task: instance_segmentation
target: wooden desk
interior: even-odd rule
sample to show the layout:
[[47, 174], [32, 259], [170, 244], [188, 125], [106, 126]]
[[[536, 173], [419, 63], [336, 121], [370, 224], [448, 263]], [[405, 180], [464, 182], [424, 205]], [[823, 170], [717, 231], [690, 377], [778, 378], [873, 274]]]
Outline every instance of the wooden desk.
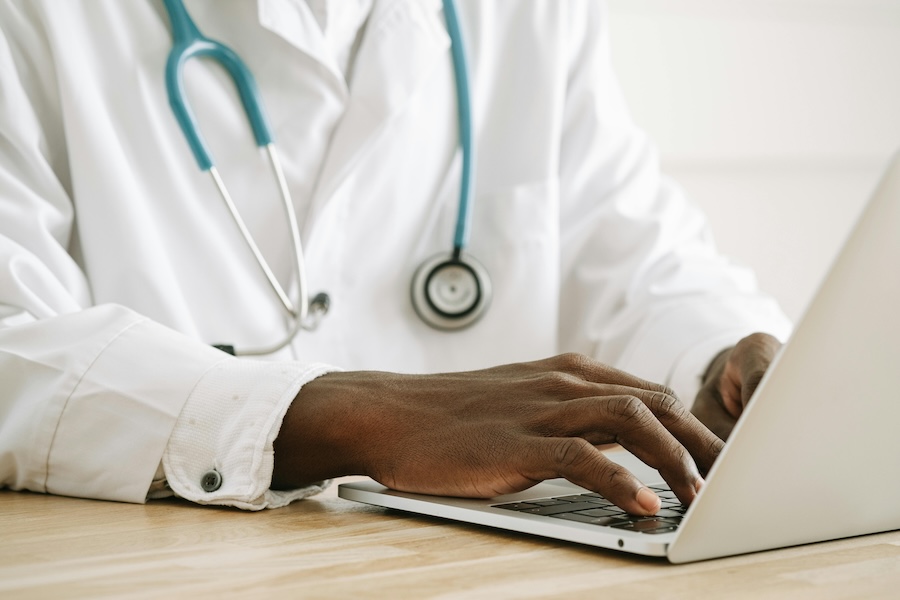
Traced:
[[0, 491], [0, 598], [140, 597], [155, 598], [261, 597], [276, 598], [494, 598], [574, 597], [616, 599], [725, 597], [732, 598], [785, 597], [789, 598], [900, 598], [900, 532], [890, 533], [680, 566], [648, 559], [387, 511], [338, 499], [334, 487], [322, 496], [281, 509], [256, 513], [194, 506], [178, 500], [157, 501], [143, 506]]

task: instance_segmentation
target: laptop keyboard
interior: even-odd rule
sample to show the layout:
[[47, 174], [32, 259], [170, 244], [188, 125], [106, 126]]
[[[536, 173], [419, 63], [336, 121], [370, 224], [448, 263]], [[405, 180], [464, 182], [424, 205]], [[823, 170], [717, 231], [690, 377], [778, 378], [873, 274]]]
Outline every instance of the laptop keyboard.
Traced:
[[661, 498], [661, 507], [657, 514], [651, 517], [644, 517], [629, 514], [599, 494], [589, 493], [531, 500], [524, 502], [491, 505], [495, 508], [510, 510], [526, 514], [542, 515], [549, 517], [650, 534], [670, 533], [675, 531], [688, 507], [680, 502], [672, 491], [665, 485], [647, 486]]

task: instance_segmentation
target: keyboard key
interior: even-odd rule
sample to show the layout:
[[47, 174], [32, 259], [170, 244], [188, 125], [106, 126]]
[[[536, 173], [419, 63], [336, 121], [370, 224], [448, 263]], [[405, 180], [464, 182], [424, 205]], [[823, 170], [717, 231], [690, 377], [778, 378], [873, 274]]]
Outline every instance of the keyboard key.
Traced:
[[585, 515], [593, 517], [616, 516], [622, 516], [624, 511], [618, 510], [611, 510], [603, 508], [594, 508], [589, 510], [578, 511], [578, 515], [579, 514]]
[[599, 494], [593, 493], [580, 494], [583, 501], [588, 501], [593, 502], [600, 505], [606, 505], [613, 506], [614, 504], [609, 500]]
[[624, 521], [622, 517], [594, 517], [578, 513], [559, 513], [550, 517], [578, 522], [587, 523], [600, 526], [610, 526], [623, 523]]
[[567, 512], [573, 512], [583, 510], [587, 510], [592, 508], [596, 508], [596, 505], [587, 502], [581, 503], [573, 503], [563, 502], [556, 505], [550, 506], [539, 506], [535, 508], [521, 511], [524, 514], [551, 515]]
[[531, 503], [510, 503], [506, 504], [492, 505], [493, 508], [499, 508], [509, 510], [519, 511], [527, 509], [537, 508], [538, 505]]
[[582, 493], [577, 495], [573, 495], [558, 497], [554, 497], [553, 500], [563, 501], [570, 502], [583, 502], [587, 500]]
[[648, 532], [654, 530], [666, 528], [669, 529], [673, 529], [677, 527], [677, 523], [665, 519], [653, 518], [648, 518], [635, 521], [627, 522], [616, 525], [613, 525], [613, 527], [641, 532]]
[[529, 503], [539, 504], [543, 506], [554, 506], [561, 502], [567, 502], [571, 503], [578, 502], [590, 502], [601, 507], [610, 507], [618, 512], [625, 512], [616, 506], [611, 502], [598, 494], [590, 493], [592, 494], [584, 494], [556, 497], [551, 499], [529, 500]]
[[677, 530], [677, 526], [673, 526], [669, 528], [662, 528], [654, 529], [646, 531], [641, 531], [641, 533], [648, 534], [660, 534], [673, 532]]
[[589, 497], [591, 498], [585, 498], [585, 500], [596, 504], [602, 506], [615, 506], [614, 503], [604, 498]]
[[555, 506], [564, 504], [568, 504], [568, 502], [549, 498], [543, 499], [530, 500], [527, 502], [540, 506]]

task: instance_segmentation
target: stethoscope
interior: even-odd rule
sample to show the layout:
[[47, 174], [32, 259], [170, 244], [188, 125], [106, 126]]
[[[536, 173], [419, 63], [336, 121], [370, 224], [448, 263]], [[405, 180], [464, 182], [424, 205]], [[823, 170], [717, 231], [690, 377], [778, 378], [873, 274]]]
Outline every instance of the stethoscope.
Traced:
[[[290, 317], [291, 325], [283, 340], [269, 346], [252, 349], [236, 349], [228, 344], [216, 346], [235, 355], [264, 355], [274, 353], [288, 345], [301, 330], [314, 330], [328, 310], [331, 299], [323, 292], [309, 299], [302, 244], [292, 201], [254, 78], [244, 63], [232, 49], [203, 35], [191, 18], [181, 0], [164, 0], [172, 28], [173, 46], [167, 61], [165, 75], [169, 103], [201, 170], [209, 172], [220, 195], [248, 247], [281, 304]], [[276, 278], [250, 233], [215, 166], [186, 98], [183, 79], [183, 67], [189, 59], [200, 56], [209, 57], [219, 62], [232, 77], [259, 147], [264, 148], [277, 181], [280, 195], [290, 230], [294, 273], [297, 279], [298, 301], [293, 302]], [[426, 324], [441, 330], [457, 330], [471, 325], [481, 317], [490, 303], [492, 293], [490, 279], [485, 268], [465, 251], [469, 237], [473, 188], [474, 146], [467, 66], [462, 36], [454, 0], [443, 0], [443, 10], [450, 39], [457, 99], [459, 134], [462, 159], [461, 183], [452, 253], [441, 253], [426, 260], [416, 271], [412, 279], [411, 296], [414, 310]]]

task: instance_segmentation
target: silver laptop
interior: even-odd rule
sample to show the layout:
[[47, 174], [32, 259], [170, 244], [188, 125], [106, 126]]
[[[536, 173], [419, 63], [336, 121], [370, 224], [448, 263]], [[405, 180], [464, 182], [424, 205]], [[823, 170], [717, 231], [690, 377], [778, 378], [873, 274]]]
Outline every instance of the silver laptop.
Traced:
[[[792, 336], [767, 373], [691, 507], [682, 507], [671, 493], [657, 488], [664, 502], [660, 514], [653, 518], [630, 517], [600, 496], [560, 479], [543, 482], [523, 492], [482, 501], [396, 492], [371, 481], [339, 485], [339, 497], [370, 504], [628, 552], [667, 557], [673, 564], [900, 529], [900, 155], [896, 156]], [[651, 486], [662, 483], [661, 476], [625, 451], [610, 454]], [[810, 226], [815, 227], [815, 215], [810, 215]]]

